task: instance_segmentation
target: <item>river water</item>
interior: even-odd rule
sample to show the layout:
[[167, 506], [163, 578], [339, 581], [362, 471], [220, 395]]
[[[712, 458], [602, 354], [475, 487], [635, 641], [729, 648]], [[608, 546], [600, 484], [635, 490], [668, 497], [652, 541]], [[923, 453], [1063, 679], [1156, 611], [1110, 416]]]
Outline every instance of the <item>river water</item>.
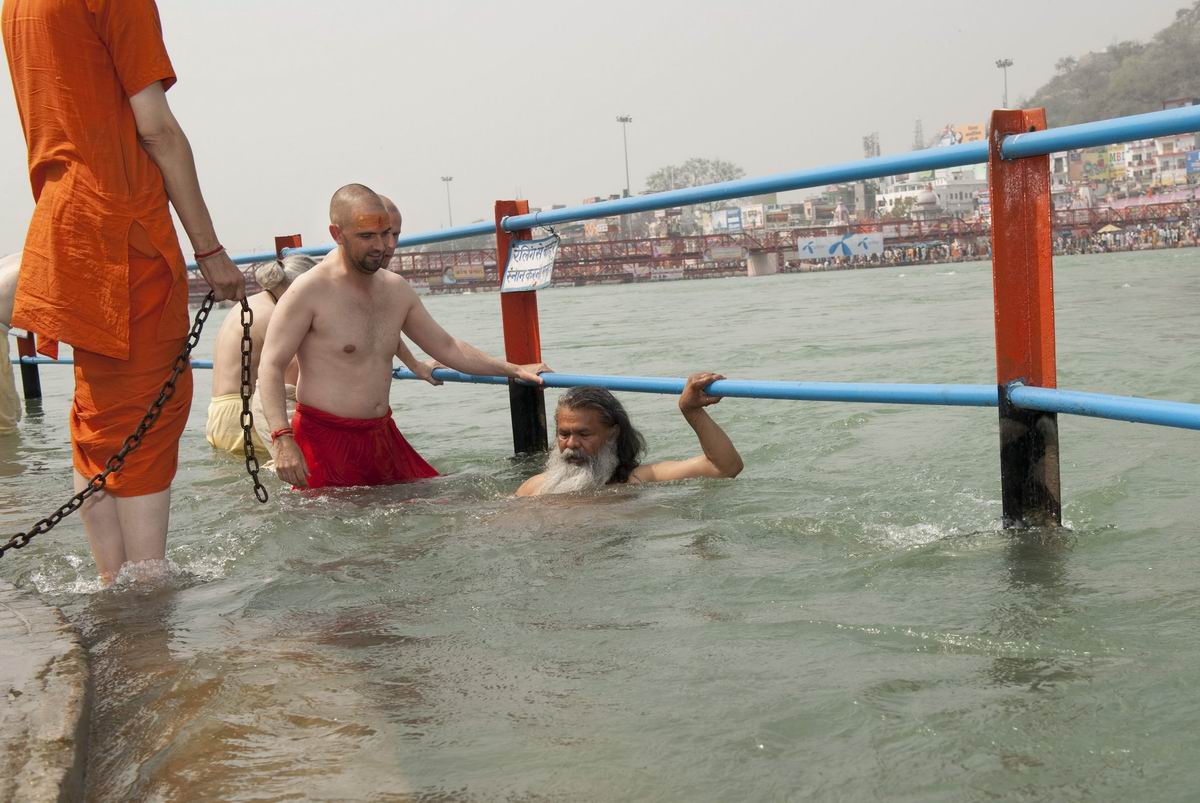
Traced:
[[[0, 576], [39, 592], [79, 624], [91, 655], [96, 689], [88, 783], [92, 799], [221, 800], [1189, 800], [1200, 787], [1200, 582], [1200, 433], [1061, 416], [1065, 530], [1018, 538], [1000, 530], [996, 410], [728, 400], [711, 410], [741, 450], [747, 468], [738, 480], [681, 482], [577, 498], [513, 499], [509, 495], [538, 464], [513, 460], [503, 388], [397, 382], [391, 394], [402, 431], [446, 477], [418, 485], [307, 496], [270, 484], [271, 503], [256, 505], [240, 462], [213, 454], [202, 437], [210, 379], [198, 370], [192, 420], [183, 441], [168, 554], [182, 573], [168, 590], [99, 590], [78, 517], [0, 564]], [[995, 378], [989, 265], [975, 264], [554, 290], [540, 294], [545, 360], [569, 372], [672, 375], [710, 368], [734, 378], [989, 383]], [[1059, 383], [1063, 387], [1200, 402], [1200, 250], [1060, 258], [1056, 265]], [[14, 532], [60, 503], [68, 488], [69, 371], [46, 368], [44, 414], [28, 417], [19, 436], [0, 439], [0, 525]], [[697, 444], [669, 396], [623, 396], [655, 459], [691, 456]], [[427, 306], [449, 330], [494, 353], [501, 352], [497, 295], [427, 297]], [[219, 315], [210, 324], [198, 356], [208, 356]]]

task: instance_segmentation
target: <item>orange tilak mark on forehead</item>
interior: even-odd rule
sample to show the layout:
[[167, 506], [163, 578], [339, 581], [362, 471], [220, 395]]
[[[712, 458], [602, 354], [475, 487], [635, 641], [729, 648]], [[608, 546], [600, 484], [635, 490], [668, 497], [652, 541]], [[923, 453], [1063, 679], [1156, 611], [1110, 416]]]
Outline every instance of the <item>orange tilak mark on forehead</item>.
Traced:
[[354, 216], [354, 223], [357, 228], [364, 229], [387, 228], [390, 226], [390, 218], [387, 214], [371, 213], [359, 213]]

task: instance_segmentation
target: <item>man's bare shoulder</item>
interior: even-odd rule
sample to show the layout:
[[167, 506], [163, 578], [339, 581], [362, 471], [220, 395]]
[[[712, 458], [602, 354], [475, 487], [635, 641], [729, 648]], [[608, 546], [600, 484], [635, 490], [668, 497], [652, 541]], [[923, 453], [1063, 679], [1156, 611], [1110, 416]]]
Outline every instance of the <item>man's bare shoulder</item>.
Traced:
[[336, 286], [336, 266], [331, 264], [326, 260], [316, 265], [294, 280], [289, 286], [285, 297], [289, 297], [294, 301], [304, 298], [316, 297], [320, 294], [326, 293]]
[[[248, 304], [254, 316], [254, 323], [256, 327], [265, 325], [269, 320], [276, 307], [277, 302], [268, 292], [262, 291], [249, 297]], [[234, 320], [239, 328], [242, 324], [236, 308], [225, 320]]]
[[406, 310], [411, 309], [418, 299], [416, 293], [408, 282], [400, 275], [389, 270], [380, 270], [375, 274], [374, 279], [378, 287], [379, 295], [384, 298], [389, 305], [398, 305]]
[[527, 479], [516, 491], [515, 495], [519, 497], [536, 495], [541, 489], [547, 475], [543, 472]]
[[386, 269], [379, 271], [376, 275], [377, 279], [391, 290], [415, 294], [410, 285], [404, 277], [398, 273]]

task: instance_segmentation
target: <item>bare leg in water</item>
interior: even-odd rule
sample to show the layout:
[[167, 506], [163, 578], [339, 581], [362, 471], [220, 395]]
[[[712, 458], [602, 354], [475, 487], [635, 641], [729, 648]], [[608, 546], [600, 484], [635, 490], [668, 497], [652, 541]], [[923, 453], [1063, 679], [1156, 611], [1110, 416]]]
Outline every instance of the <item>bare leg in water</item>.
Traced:
[[[136, 567], [136, 580], [158, 581], [166, 576], [165, 545], [169, 520], [170, 488], [157, 493], [130, 497], [118, 497], [102, 492], [93, 496], [85, 503], [80, 512], [102, 584], [106, 586], [111, 584], [126, 564]], [[77, 493], [86, 487], [88, 480], [75, 470], [74, 485]]]

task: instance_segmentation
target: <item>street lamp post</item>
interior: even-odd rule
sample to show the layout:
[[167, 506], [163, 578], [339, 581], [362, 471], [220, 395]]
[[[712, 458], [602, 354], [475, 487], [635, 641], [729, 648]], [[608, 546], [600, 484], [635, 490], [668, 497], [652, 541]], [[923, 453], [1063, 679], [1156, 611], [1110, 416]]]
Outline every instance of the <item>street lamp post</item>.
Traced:
[[441, 179], [445, 184], [446, 189], [449, 226], [451, 229], [453, 226], [452, 209], [450, 191], [450, 183], [454, 178], [451, 176], [442, 176]]
[[626, 115], [616, 117], [616, 121], [622, 124], [623, 139], [624, 147], [625, 169], [626, 180], [625, 193], [625, 197], [630, 197], [630, 184], [628, 154], [627, 131], [627, 124], [633, 122], [633, 117]]
[[1003, 108], [1008, 108], [1007, 81], [1007, 68], [1013, 66], [1013, 60], [1009, 58], [996, 60], [995, 65], [1003, 71], [1004, 79]]

